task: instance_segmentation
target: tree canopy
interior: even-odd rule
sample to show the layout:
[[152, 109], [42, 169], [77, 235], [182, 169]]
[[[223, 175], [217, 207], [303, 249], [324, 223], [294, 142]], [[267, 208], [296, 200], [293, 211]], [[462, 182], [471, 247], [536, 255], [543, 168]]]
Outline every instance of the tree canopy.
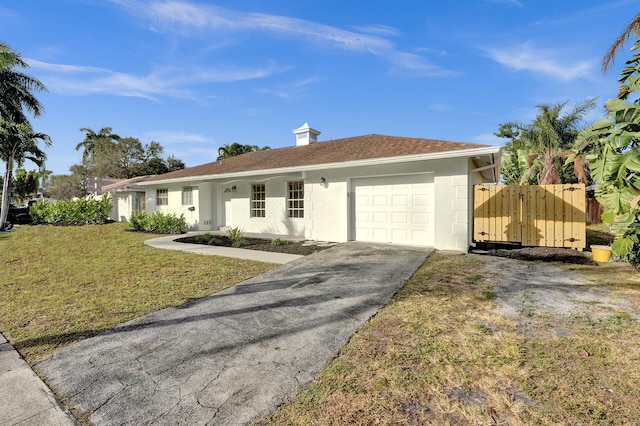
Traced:
[[613, 253], [636, 264], [640, 263], [640, 103], [638, 99], [633, 102], [625, 101], [631, 94], [640, 90], [639, 80], [640, 72], [640, 20], [639, 13], [614, 42], [603, 58], [603, 70], [606, 71], [616, 53], [631, 34], [635, 34], [639, 37], [631, 49], [632, 56], [622, 71], [618, 80], [620, 84], [618, 98], [609, 99], [605, 103], [608, 117], [597, 120], [581, 132], [578, 137], [574, 155], [587, 157], [594, 182], [598, 185], [595, 194], [603, 209], [602, 221], [613, 226], [618, 235], [612, 245]]
[[37, 141], [42, 141], [48, 146], [51, 142], [48, 135], [34, 131], [25, 112], [29, 113], [36, 117], [43, 112], [43, 107], [35, 96], [34, 92], [46, 91], [46, 87], [38, 80], [20, 71], [28, 68], [28, 64], [24, 61], [19, 53], [13, 50], [6, 44], [0, 42], [0, 158], [6, 165], [3, 183], [2, 200], [0, 210], [0, 231], [5, 229], [8, 214], [12, 180], [12, 173], [15, 166], [21, 167], [26, 159], [43, 168], [46, 156], [39, 146]]
[[595, 99], [587, 99], [566, 111], [567, 102], [553, 104], [545, 103], [537, 105], [538, 113], [532, 123], [509, 122], [500, 125], [499, 132], [495, 135], [509, 140], [503, 149], [504, 160], [502, 170], [503, 181], [508, 184], [552, 184], [569, 183], [578, 181], [586, 184], [587, 176], [581, 157], [576, 157], [572, 169], [563, 168], [564, 159], [570, 155], [585, 115], [595, 107]]
[[244, 145], [237, 142], [232, 142], [234, 143], [224, 145], [218, 149], [218, 160], [220, 160], [231, 157], [241, 155], [246, 153], [270, 149], [270, 146], [261, 147], [254, 145]]
[[20, 123], [18, 124], [0, 120], [0, 157], [6, 164], [6, 170], [3, 183], [2, 207], [0, 215], [0, 229], [4, 229], [8, 213], [10, 190], [9, 185], [12, 181], [12, 173], [14, 166], [22, 167], [26, 159], [43, 168], [46, 159], [46, 155], [39, 145], [38, 141], [42, 141], [47, 147], [51, 144], [49, 136], [42, 133], [34, 132], [30, 124], [26, 123]]
[[144, 144], [137, 138], [129, 136], [123, 137], [114, 133], [112, 127], [103, 127], [96, 131], [90, 128], [83, 128], [79, 130], [85, 134], [84, 139], [76, 145], [76, 150], [82, 150], [81, 162], [70, 167], [70, 175], [53, 175], [43, 185], [45, 194], [56, 199], [67, 199], [86, 195], [88, 190], [88, 182], [90, 178], [105, 178], [126, 179], [138, 176], [161, 174], [185, 168], [184, 162], [171, 155], [165, 156], [163, 146], [158, 142], [154, 141]]
[[26, 69], [30, 66], [24, 61], [19, 53], [13, 50], [7, 45], [0, 41], [0, 119], [10, 122], [17, 123], [28, 123], [28, 118], [24, 110], [36, 117], [42, 113], [44, 108], [33, 93], [35, 92], [46, 91], [46, 87], [37, 79], [22, 72], [21, 69]]
[[82, 165], [90, 176], [101, 178], [129, 178], [142, 175], [161, 174], [184, 168], [184, 163], [173, 156], [164, 157], [164, 147], [159, 143], [155, 141], [143, 145], [140, 140], [134, 137], [122, 137], [112, 133], [112, 128], [104, 127], [97, 132], [89, 128], [80, 129], [85, 135], [85, 139], [76, 146], [76, 150], [83, 149]]

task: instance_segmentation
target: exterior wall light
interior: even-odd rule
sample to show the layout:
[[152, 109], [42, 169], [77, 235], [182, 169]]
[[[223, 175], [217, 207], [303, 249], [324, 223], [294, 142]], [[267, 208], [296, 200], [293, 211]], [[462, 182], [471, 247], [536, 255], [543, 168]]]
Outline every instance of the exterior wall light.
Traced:
[[326, 179], [323, 177], [321, 177], [320, 180], [320, 184], [324, 185], [325, 183], [326, 185]]

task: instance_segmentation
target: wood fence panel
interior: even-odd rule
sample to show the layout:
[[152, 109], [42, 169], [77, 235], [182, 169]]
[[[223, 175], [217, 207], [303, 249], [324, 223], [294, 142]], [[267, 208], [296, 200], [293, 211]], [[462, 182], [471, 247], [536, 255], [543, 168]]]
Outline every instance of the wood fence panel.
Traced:
[[584, 248], [586, 244], [586, 206], [585, 187], [581, 184], [573, 185], [529, 185], [525, 186], [509, 185], [475, 185], [474, 190], [474, 241], [515, 242], [528, 246]]

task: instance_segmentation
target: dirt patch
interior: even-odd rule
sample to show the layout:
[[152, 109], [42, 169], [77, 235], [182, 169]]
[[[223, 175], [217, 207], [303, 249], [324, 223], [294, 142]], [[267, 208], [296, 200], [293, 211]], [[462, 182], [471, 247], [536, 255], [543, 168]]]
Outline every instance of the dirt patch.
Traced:
[[[507, 318], [515, 321], [520, 329], [553, 330], [554, 334], [562, 335], [564, 331], [562, 327], [550, 327], [552, 319], [587, 316], [594, 318], [610, 315], [621, 309], [630, 309], [630, 304], [625, 300], [616, 296], [610, 291], [582, 277], [578, 273], [560, 268], [548, 262], [523, 262], [510, 260], [515, 259], [542, 260], [567, 256], [560, 253], [547, 255], [548, 257], [533, 257], [534, 252], [523, 249], [520, 253], [514, 253], [506, 258], [495, 256], [483, 256], [487, 268], [493, 273], [498, 284], [496, 288], [497, 312]], [[578, 256], [571, 256], [570, 263], [577, 263]], [[578, 251], [588, 262], [592, 261]], [[631, 315], [640, 321], [640, 315]]]
[[[335, 243], [330, 243], [310, 241], [283, 241], [279, 244], [274, 244], [271, 240], [251, 238], [244, 238], [246, 243], [239, 248], [244, 249], [291, 254], [306, 256], [329, 248], [335, 245]], [[233, 241], [225, 236], [215, 236], [215, 240], [212, 238], [205, 238], [201, 235], [196, 235], [177, 239], [176, 242], [196, 244], [213, 245], [227, 247], [233, 247]]]

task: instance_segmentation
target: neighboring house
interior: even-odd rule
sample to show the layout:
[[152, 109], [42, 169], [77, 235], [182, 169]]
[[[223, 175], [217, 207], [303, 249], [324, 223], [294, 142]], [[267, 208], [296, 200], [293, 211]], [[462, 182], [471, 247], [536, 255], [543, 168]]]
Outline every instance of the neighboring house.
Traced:
[[86, 195], [101, 195], [104, 193], [103, 188], [119, 182], [124, 179], [112, 178], [107, 178], [89, 177], [87, 184], [87, 190]]
[[342, 242], [350, 240], [432, 246], [441, 249], [467, 250], [472, 236], [473, 184], [498, 182], [500, 170], [500, 147], [375, 134], [318, 142], [316, 137], [321, 133], [306, 124], [295, 130], [296, 146], [253, 152], [161, 175], [153, 176], [138, 184], [146, 189], [147, 212], [157, 210], [168, 213], [183, 214], [194, 229], [213, 230], [223, 227], [238, 227], [247, 232], [293, 235], [312, 240]]
[[121, 180], [102, 187], [101, 192], [110, 194], [113, 207], [110, 216], [111, 220], [123, 222], [129, 221], [132, 213], [138, 211], [145, 211], [146, 207], [146, 199], [145, 188], [140, 187], [138, 184], [143, 181], [147, 180], [151, 176], [139, 176], [133, 178]]

